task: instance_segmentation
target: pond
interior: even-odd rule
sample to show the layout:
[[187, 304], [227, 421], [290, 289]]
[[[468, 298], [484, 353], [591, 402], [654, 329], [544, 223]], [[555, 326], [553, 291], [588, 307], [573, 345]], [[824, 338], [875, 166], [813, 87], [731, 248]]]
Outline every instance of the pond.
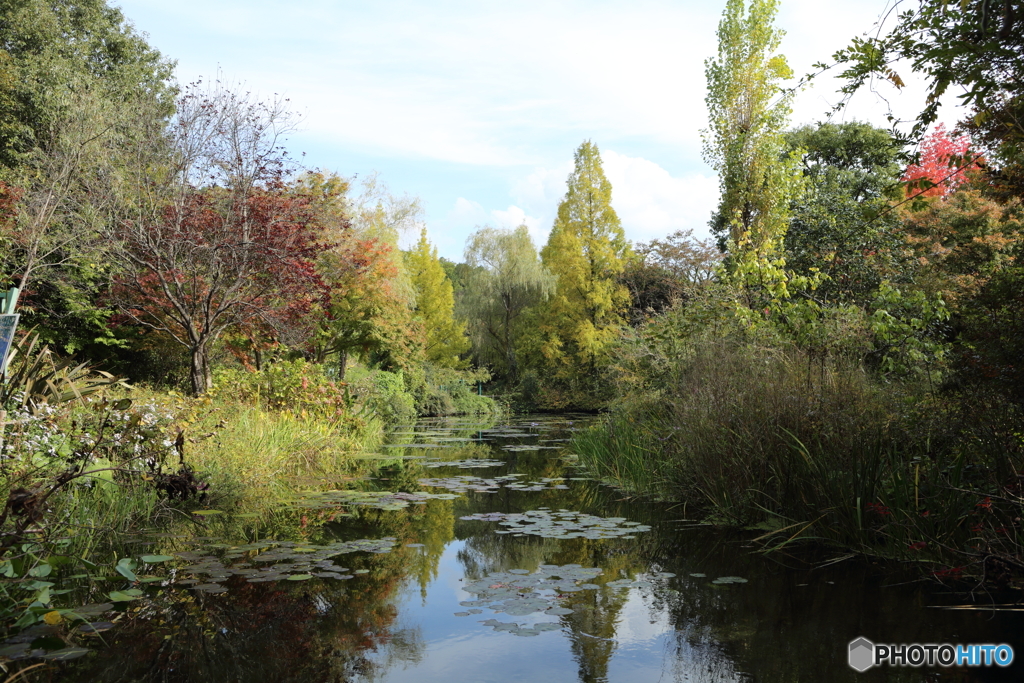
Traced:
[[936, 582], [921, 580], [922, 569], [885, 567], [824, 550], [794, 555], [759, 554], [751, 532], [723, 531], [692, 523], [681, 506], [638, 501], [575, 470], [562, 449], [573, 432], [592, 418], [584, 416], [527, 416], [488, 426], [470, 419], [426, 420], [396, 430], [379, 453], [363, 455], [371, 474], [352, 492], [316, 481], [266, 516], [230, 516], [207, 510], [201, 537], [164, 530], [136, 542], [133, 559], [121, 560], [130, 575], [106, 576], [103, 590], [124, 598], [86, 607], [91, 625], [78, 626], [77, 640], [62, 636], [61, 627], [41, 625], [5, 651], [62, 660], [59, 681], [348, 681], [427, 682], [596, 681], [660, 682], [985, 681], [1024, 679], [1020, 662], [1010, 668], [876, 668], [860, 675], [847, 666], [847, 643], [861, 636], [879, 643], [1009, 643], [1024, 658], [1024, 620], [1018, 612], [952, 608], [968, 601]]

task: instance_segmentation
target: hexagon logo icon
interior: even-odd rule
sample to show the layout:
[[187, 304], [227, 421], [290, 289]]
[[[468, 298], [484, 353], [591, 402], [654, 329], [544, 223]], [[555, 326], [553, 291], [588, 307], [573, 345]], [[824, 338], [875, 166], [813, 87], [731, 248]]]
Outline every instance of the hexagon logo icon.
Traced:
[[862, 636], [849, 643], [849, 666], [858, 672], [863, 672], [872, 667], [874, 663], [874, 644]]

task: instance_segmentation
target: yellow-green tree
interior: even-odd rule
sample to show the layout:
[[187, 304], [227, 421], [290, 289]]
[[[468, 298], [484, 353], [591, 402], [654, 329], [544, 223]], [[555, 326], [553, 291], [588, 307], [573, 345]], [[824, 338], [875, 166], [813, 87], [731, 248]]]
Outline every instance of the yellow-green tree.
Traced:
[[800, 192], [800, 170], [796, 154], [786, 158], [783, 132], [790, 112], [792, 93], [783, 92], [779, 84], [793, 75], [784, 56], [776, 53], [784, 33], [772, 26], [778, 0], [728, 0], [718, 31], [719, 44], [718, 55], [706, 61], [707, 97], [710, 127], [705, 133], [704, 156], [719, 174], [721, 187], [720, 206], [712, 224], [729, 254], [728, 264], [735, 280], [746, 288], [760, 290], [776, 301], [788, 295], [782, 248], [790, 216], [790, 205]]
[[592, 374], [624, 324], [622, 314], [629, 305], [629, 293], [617, 278], [624, 270], [631, 251], [616, 213], [611, 204], [612, 187], [604, 174], [598, 147], [587, 140], [576, 151], [574, 169], [567, 181], [567, 194], [558, 207], [558, 213], [547, 243], [541, 253], [543, 264], [556, 279], [555, 293], [549, 298], [540, 317], [540, 351], [555, 379], [573, 379]]
[[416, 306], [416, 315], [423, 323], [425, 330], [425, 341], [424, 348], [427, 361], [442, 367], [459, 368], [464, 367], [468, 364], [459, 357], [470, 349], [470, 341], [466, 333], [466, 324], [454, 317], [454, 295], [452, 283], [448, 278], [438, 257], [436, 247], [431, 247], [424, 227], [417, 245], [406, 256], [408, 274], [415, 292]]

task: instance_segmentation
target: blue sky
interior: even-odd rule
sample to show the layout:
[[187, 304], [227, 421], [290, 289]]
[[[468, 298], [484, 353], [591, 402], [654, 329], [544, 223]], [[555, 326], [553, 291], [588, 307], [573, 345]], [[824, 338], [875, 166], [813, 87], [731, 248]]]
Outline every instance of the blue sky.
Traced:
[[[443, 256], [460, 260], [467, 235], [479, 224], [510, 228], [525, 221], [539, 245], [545, 241], [572, 165], [573, 150], [587, 138], [601, 148], [606, 174], [613, 184], [613, 203], [631, 241], [649, 240], [686, 227], [703, 236], [719, 190], [713, 171], [702, 161], [700, 130], [706, 126], [703, 62], [716, 50], [715, 29], [725, 2], [562, 0], [495, 2], [487, 0], [376, 1], [322, 0], [113, 0], [156, 48], [177, 61], [179, 82], [220, 77], [263, 96], [284, 95], [302, 117], [301, 131], [291, 136], [289, 149], [305, 155], [304, 164], [351, 176], [377, 172], [393, 192], [421, 197], [429, 234]], [[787, 33], [781, 49], [798, 75], [807, 72], [857, 35], [869, 31], [886, 7], [884, 0], [783, 0], [777, 23]], [[792, 123], [819, 121], [837, 99], [832, 79], [821, 79], [798, 96]], [[856, 99], [846, 116], [885, 125], [886, 100], [867, 92]], [[921, 107], [921, 88], [912, 84], [903, 94], [881, 85], [878, 90], [901, 116], [910, 117]]]

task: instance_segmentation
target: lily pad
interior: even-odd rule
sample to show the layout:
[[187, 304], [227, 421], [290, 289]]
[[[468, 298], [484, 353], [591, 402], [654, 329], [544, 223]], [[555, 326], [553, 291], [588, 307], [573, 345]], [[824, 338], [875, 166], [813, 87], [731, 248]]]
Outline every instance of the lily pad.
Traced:
[[174, 559], [174, 557], [169, 555], [145, 555], [140, 558], [143, 562], [151, 564], [166, 562]]

